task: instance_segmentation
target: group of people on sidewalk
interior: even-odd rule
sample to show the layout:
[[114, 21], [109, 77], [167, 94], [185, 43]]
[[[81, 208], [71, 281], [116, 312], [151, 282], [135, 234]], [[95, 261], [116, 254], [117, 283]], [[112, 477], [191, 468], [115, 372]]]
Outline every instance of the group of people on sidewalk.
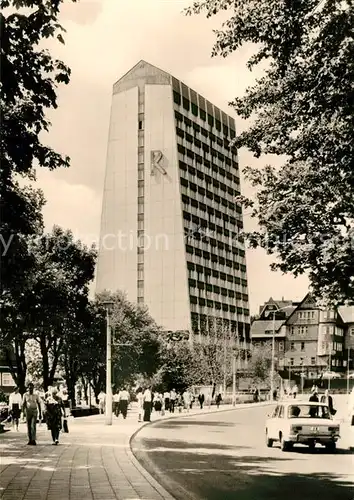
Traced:
[[[184, 411], [188, 412], [193, 409], [193, 404], [195, 403], [196, 399], [194, 395], [188, 388], [184, 391], [178, 392], [173, 388], [171, 391], [159, 392], [153, 393], [151, 386], [144, 389], [140, 387], [137, 392], [137, 396], [139, 411], [139, 420], [140, 422], [143, 415], [143, 421], [150, 421], [151, 413], [153, 410], [159, 415], [163, 415], [167, 412], [173, 413], [177, 411], [181, 412]], [[202, 409], [205, 401], [205, 395], [201, 392], [198, 396], [198, 402], [201, 410]], [[222, 399], [221, 394], [217, 394], [215, 399], [218, 409]]]
[[27, 391], [22, 397], [18, 388], [10, 395], [9, 402], [10, 416], [14, 428], [18, 431], [20, 418], [22, 412], [27, 424], [28, 445], [36, 445], [37, 422], [42, 423], [44, 420], [51, 434], [53, 445], [58, 445], [60, 432], [63, 426], [65, 431], [67, 431], [66, 410], [62, 398], [59, 396], [57, 388], [53, 388], [45, 394], [43, 400], [34, 389], [34, 384], [29, 382]]

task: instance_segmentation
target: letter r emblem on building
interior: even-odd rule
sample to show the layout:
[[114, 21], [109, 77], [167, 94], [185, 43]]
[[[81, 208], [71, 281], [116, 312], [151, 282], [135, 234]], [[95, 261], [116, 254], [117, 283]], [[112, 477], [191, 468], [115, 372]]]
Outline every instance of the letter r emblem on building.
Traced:
[[158, 170], [162, 175], [166, 175], [167, 173], [165, 169], [162, 164], [163, 156], [162, 152], [159, 150], [152, 150], [151, 153], [151, 176], [155, 175], [155, 171]]

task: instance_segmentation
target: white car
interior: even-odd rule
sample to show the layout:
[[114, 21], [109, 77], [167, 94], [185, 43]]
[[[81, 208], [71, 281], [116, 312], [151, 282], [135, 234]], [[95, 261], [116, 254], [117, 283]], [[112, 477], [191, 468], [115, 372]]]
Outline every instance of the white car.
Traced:
[[322, 374], [322, 378], [325, 379], [340, 379], [341, 377], [341, 375], [339, 373], [331, 371], [327, 371]]
[[286, 451], [291, 450], [294, 444], [299, 443], [307, 445], [311, 448], [315, 447], [316, 443], [323, 445], [331, 452], [335, 452], [336, 448], [336, 443], [340, 436], [340, 428], [339, 424], [335, 422], [329, 412], [328, 406], [323, 403], [301, 401], [297, 402], [293, 401], [289, 401], [279, 402], [273, 413], [266, 421], [266, 445], [271, 448], [275, 441], [279, 441], [282, 451]]

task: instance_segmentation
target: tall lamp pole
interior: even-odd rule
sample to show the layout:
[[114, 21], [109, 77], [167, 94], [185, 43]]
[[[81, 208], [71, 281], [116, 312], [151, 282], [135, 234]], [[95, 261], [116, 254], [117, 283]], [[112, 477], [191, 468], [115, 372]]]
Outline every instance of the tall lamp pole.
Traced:
[[107, 300], [103, 304], [106, 309], [106, 390], [105, 421], [105, 425], [109, 426], [112, 425], [112, 388], [111, 384], [112, 376], [111, 350], [112, 344], [111, 332], [110, 319], [110, 313], [113, 305], [112, 301]]
[[289, 305], [272, 311], [273, 315], [272, 339], [272, 347], [271, 368], [271, 389], [270, 400], [273, 400], [274, 386], [275, 361], [275, 314], [278, 312], [286, 309], [292, 307], [292, 305]]
[[232, 382], [233, 392], [232, 399], [232, 403], [234, 407], [236, 404], [236, 353], [234, 348], [233, 352], [232, 365], [232, 376], [233, 374]]
[[351, 358], [350, 357], [350, 349], [348, 346], [347, 359], [347, 394], [349, 394], [349, 390], [350, 382], [349, 384], [350, 378], [350, 371], [349, 367]]
[[272, 337], [272, 348], [271, 367], [271, 385], [270, 398], [271, 402], [273, 400], [274, 386], [274, 381], [275, 361], [275, 312], [277, 311], [273, 311], [273, 318]]

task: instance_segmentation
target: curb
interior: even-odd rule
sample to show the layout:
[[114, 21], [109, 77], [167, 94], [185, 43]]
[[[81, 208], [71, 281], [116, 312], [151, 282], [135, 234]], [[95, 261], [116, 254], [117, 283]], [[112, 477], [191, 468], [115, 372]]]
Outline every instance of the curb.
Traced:
[[196, 413], [194, 414], [186, 413], [169, 416], [167, 418], [161, 417], [153, 421], [143, 423], [128, 439], [126, 452], [128, 457], [134, 466], [142, 475], [149, 484], [166, 500], [176, 500], [140, 463], [133, 452], [132, 443], [140, 431], [145, 427], [153, 425], [158, 422], [182, 418], [207, 415], [211, 414], [246, 409], [254, 407], [262, 407], [271, 405], [274, 402], [266, 401], [259, 403], [244, 403], [231, 408], [224, 408], [216, 409], [203, 413]]

